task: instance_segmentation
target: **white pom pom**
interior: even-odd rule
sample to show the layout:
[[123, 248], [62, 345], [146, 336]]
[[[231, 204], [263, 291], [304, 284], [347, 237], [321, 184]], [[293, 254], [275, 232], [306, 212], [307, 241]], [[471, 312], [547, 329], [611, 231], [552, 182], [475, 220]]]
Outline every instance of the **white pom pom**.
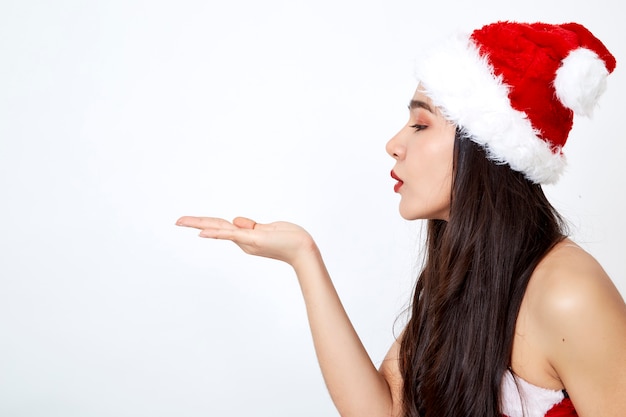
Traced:
[[609, 73], [603, 62], [594, 51], [584, 48], [579, 48], [574, 50], [563, 60], [562, 65], [557, 71], [554, 86], [559, 100], [567, 107], [571, 109], [578, 115], [591, 116], [599, 98], [606, 88], [606, 79]]

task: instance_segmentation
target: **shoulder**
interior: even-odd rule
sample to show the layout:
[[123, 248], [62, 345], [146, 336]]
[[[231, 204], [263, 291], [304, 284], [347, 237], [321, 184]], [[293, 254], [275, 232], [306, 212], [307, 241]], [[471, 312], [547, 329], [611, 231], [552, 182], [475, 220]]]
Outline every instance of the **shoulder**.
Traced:
[[595, 258], [570, 240], [566, 239], [555, 246], [544, 258], [539, 264], [533, 273], [529, 285], [532, 289], [533, 305], [537, 308], [536, 312], [542, 314], [542, 320], [547, 324], [556, 324], [561, 325], [581, 315], [596, 314], [613, 311], [617, 313], [626, 314], [624, 301], [614, 284]]
[[626, 407], [623, 393], [626, 388], [626, 304], [611, 280], [601, 266], [591, 255], [569, 240], [565, 240], [554, 247], [537, 266], [530, 280], [527, 293], [533, 324], [538, 333], [541, 348], [554, 371], [568, 391], [580, 415], [596, 415], [601, 410], [607, 415], [614, 415], [612, 410], [602, 408], [609, 407], [607, 401], [614, 401], [619, 398], [620, 405]]
[[[624, 303], [615, 286], [604, 270], [594, 257], [570, 240], [566, 239], [558, 244], [546, 254], [533, 273], [530, 284], [534, 286], [537, 301], [541, 307], [549, 310], [548, 312], [557, 314], [563, 312], [570, 314], [583, 307], [602, 307], [606, 301], [610, 300], [619, 304]], [[600, 301], [599, 305], [593, 305]]]
[[556, 245], [543, 259], [532, 274], [528, 289], [528, 295], [531, 299], [532, 313], [539, 327], [554, 336], [548, 340], [553, 343], [567, 341], [567, 336], [573, 337], [584, 331], [589, 332], [596, 328], [601, 329], [604, 323], [626, 328], [626, 306], [622, 297], [609, 277], [594, 257], [568, 239]]

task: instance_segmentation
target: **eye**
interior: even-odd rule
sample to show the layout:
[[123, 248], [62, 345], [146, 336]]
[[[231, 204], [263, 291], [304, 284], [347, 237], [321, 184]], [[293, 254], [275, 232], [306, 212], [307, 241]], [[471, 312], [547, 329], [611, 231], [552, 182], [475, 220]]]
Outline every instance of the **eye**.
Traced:
[[427, 128], [427, 126], [425, 125], [415, 124], [410, 126], [412, 128], [416, 131], [418, 132]]

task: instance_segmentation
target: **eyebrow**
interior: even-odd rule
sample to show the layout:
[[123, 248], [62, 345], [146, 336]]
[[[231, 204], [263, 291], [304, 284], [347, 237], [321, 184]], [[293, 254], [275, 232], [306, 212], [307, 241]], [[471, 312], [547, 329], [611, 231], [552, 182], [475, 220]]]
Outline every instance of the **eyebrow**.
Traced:
[[408, 107], [411, 110], [418, 108], [421, 108], [426, 110], [433, 114], [435, 113], [432, 108], [429, 104], [423, 101], [419, 100], [411, 100]]

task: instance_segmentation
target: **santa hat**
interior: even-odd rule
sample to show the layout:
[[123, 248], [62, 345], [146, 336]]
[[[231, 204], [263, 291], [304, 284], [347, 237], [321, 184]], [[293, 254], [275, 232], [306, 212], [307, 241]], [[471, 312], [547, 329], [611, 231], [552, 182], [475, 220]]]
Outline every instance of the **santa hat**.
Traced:
[[470, 139], [483, 146], [489, 158], [497, 163], [507, 164], [514, 170], [521, 172], [534, 183], [551, 183], [556, 181], [565, 167], [565, 159], [562, 150], [573, 124], [573, 114], [590, 116], [606, 85], [606, 78], [615, 68], [616, 60], [603, 44], [583, 26], [575, 23], [561, 24], [498, 22], [474, 31], [471, 35], [456, 37], [421, 55], [417, 62], [417, 77], [424, 91], [449, 119], [463, 129]]

